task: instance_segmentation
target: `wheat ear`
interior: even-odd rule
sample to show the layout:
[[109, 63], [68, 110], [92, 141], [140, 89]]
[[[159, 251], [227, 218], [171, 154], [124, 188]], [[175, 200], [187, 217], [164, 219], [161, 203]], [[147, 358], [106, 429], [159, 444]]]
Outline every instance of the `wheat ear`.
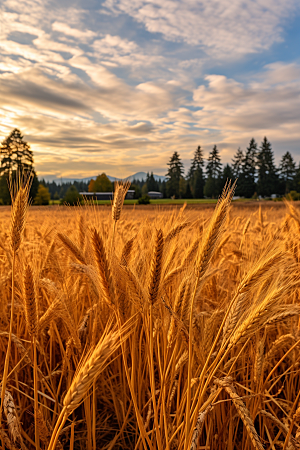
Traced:
[[7, 448], [9, 450], [18, 450], [16, 446], [13, 443], [7, 434], [3, 429], [0, 429], [0, 437], [1, 441], [5, 444], [5, 449]]
[[209, 405], [204, 411], [200, 412], [198, 416], [196, 425], [193, 434], [190, 450], [197, 450], [198, 446], [199, 437], [201, 436], [202, 430], [204, 425], [205, 419], [209, 412], [213, 411], [213, 406]]
[[22, 186], [22, 181], [19, 177], [19, 182], [14, 185], [10, 182], [10, 190], [12, 201], [12, 206], [10, 228], [10, 244], [12, 252], [12, 276], [11, 309], [9, 331], [9, 336], [2, 379], [1, 399], [0, 410], [0, 430], [1, 428], [2, 410], [7, 380], [9, 361], [11, 350], [11, 341], [13, 321], [14, 311], [15, 289], [14, 277], [15, 275], [15, 264], [16, 254], [20, 247], [24, 231], [27, 212], [29, 204], [29, 194], [31, 183], [31, 176], [29, 176], [24, 186]]
[[[25, 316], [27, 327], [33, 343], [34, 355], [34, 398], [34, 410], [37, 411], [38, 409], [38, 384], [37, 361], [37, 352], [36, 343], [38, 328], [38, 317], [36, 300], [34, 278], [32, 269], [30, 265], [27, 265], [24, 274], [23, 284], [24, 288], [24, 302]], [[36, 450], [39, 450], [39, 432], [36, 414], [35, 416], [35, 442]]]
[[283, 350], [289, 343], [290, 342], [296, 342], [296, 341], [295, 337], [291, 334], [281, 335], [276, 341], [275, 340], [272, 344], [272, 345], [267, 353], [266, 352], [265, 359], [265, 364], [271, 364], [274, 358], [279, 350]]
[[235, 388], [233, 384], [233, 381], [231, 377], [223, 377], [225, 378], [215, 380], [215, 384], [219, 386], [219, 387], [223, 387], [230, 396], [236, 408], [239, 415], [245, 426], [249, 436], [253, 445], [256, 450], [264, 450], [264, 448], [257, 433], [255, 429], [254, 424], [250, 416], [250, 414], [246, 406], [236, 392]]
[[129, 188], [131, 183], [128, 181], [124, 182], [119, 180], [116, 184], [115, 188], [113, 205], [112, 210], [112, 217], [114, 221], [115, 222], [116, 222], [120, 219], [123, 203], [127, 192]]
[[38, 318], [34, 282], [32, 267], [28, 264], [24, 272], [23, 282], [24, 288], [24, 303], [25, 317], [28, 330], [31, 337], [37, 337], [38, 323]]
[[113, 229], [113, 231], [111, 243], [111, 254], [113, 249], [114, 239], [117, 223], [120, 218], [124, 200], [129, 189], [131, 183], [129, 181], [123, 182], [124, 181], [119, 181], [115, 183], [115, 187], [113, 203], [112, 209]]
[[223, 343], [225, 343], [230, 337], [241, 316], [244, 311], [246, 302], [248, 298], [247, 294], [260, 283], [267, 278], [271, 271], [275, 269], [277, 265], [281, 262], [283, 255], [281, 251], [275, 250], [277, 251], [272, 251], [268, 254], [259, 259], [259, 260], [249, 271], [242, 280], [239, 285], [234, 296], [234, 299], [230, 307], [223, 329]]
[[49, 444], [48, 450], [54, 450], [60, 431], [62, 428], [70, 413], [78, 407], [82, 401], [95, 380], [108, 364], [108, 360], [124, 341], [128, 336], [128, 326], [117, 332], [115, 331], [105, 332], [101, 339], [93, 351], [85, 357], [85, 358], [81, 363], [77, 372], [73, 379], [72, 383], [66, 394], [63, 404], [63, 408], [58, 419]]
[[[18, 419], [14, 402], [13, 398], [11, 394], [8, 390], [5, 390], [5, 394], [3, 404], [3, 408], [5, 416], [7, 421], [8, 429], [14, 443], [18, 440], [22, 443], [22, 439], [21, 435], [19, 419]], [[0, 387], [1, 385], [3, 383], [0, 383]]]
[[155, 247], [154, 254], [153, 254], [151, 266], [151, 278], [148, 292], [149, 300], [152, 306], [156, 302], [158, 294], [161, 276], [162, 268], [162, 263], [164, 243], [164, 239], [163, 234], [161, 229], [156, 232]]
[[[15, 345], [18, 351], [23, 359], [25, 363], [30, 365], [33, 363], [28, 355], [28, 352], [22, 343], [16, 335], [12, 334], [11, 337], [12, 341]], [[7, 332], [0, 332], [0, 337], [2, 336], [6, 338], [9, 338], [9, 333]]]
[[92, 242], [99, 275], [100, 283], [103, 295], [105, 300], [110, 306], [115, 305], [111, 295], [109, 286], [110, 276], [109, 270], [108, 263], [104, 246], [102, 239], [95, 228], [92, 235]]
[[133, 237], [124, 245], [121, 256], [120, 263], [122, 266], [126, 266], [127, 267], [129, 265], [132, 254], [132, 250], [135, 239], [135, 237]]
[[75, 257], [79, 262], [83, 264], [87, 264], [86, 260], [83, 254], [76, 244], [72, 241], [69, 237], [62, 233], [58, 233], [57, 236], [64, 245], [69, 252], [75, 256]]

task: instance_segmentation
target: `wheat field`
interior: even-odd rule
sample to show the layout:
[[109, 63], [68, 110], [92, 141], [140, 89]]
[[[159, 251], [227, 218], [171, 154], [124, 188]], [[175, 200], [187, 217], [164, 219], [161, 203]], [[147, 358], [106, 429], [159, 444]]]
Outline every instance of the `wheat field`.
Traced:
[[1, 292], [0, 315], [1, 444], [3, 449], [83, 449], [92, 450], [132, 449], [171, 450], [300, 449], [299, 330], [299, 314], [300, 211], [291, 203], [273, 207], [238, 207], [230, 202], [234, 191], [227, 187], [215, 208], [139, 209], [134, 207], [122, 208], [126, 186], [121, 184], [113, 208], [92, 206], [40, 208], [28, 207], [28, 188], [24, 186], [14, 192], [12, 209], [1, 208], [0, 271]]

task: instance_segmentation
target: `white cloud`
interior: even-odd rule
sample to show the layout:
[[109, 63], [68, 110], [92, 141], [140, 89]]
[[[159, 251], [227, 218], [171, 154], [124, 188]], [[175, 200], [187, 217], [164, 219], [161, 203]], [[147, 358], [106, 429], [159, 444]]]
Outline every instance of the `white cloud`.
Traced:
[[[0, 71], [0, 140], [6, 136], [13, 127], [19, 127], [33, 148], [38, 171], [42, 174], [51, 172], [68, 176], [87, 176], [103, 169], [113, 175], [126, 176], [138, 170], [151, 169], [163, 173], [172, 152], [177, 150], [186, 162], [191, 158], [197, 145], [201, 144], [207, 156], [214, 143], [219, 145], [224, 163], [230, 160], [238, 145], [245, 146], [253, 135], [258, 141], [266, 134], [277, 149], [282, 143], [292, 152], [297, 151], [300, 138], [299, 89], [300, 65], [272, 62], [245, 82], [232, 78], [210, 73], [204, 82], [200, 81], [209, 56], [199, 58], [200, 46], [208, 53], [218, 57], [238, 56], [266, 48], [281, 38], [281, 23], [294, 8], [294, 0], [287, 0], [284, 5], [278, 0], [251, 0], [244, 4], [239, 0], [185, 1], [106, 0], [106, 7], [119, 13], [127, 12], [150, 31], [162, 33], [166, 39], [189, 43], [173, 46], [160, 39], [137, 39], [140, 28], [126, 30], [124, 24], [122, 32], [127, 38], [118, 35], [118, 28], [113, 25], [97, 28], [87, 13], [79, 8], [68, 7], [46, 0], [3, 0], [0, 8], [4, 18], [2, 29]], [[116, 17], [106, 16], [106, 20], [120, 20]], [[218, 73], [222, 73], [220, 63]]]
[[216, 130], [220, 133], [219, 139], [232, 151], [235, 144], [240, 145], [254, 135], [261, 140], [265, 134], [275, 142], [275, 148], [282, 153], [280, 146], [289, 147], [300, 153], [295, 143], [300, 140], [300, 111], [299, 107], [300, 101], [300, 87], [299, 82], [300, 66], [295, 64], [287, 65], [279, 63], [266, 66], [265, 70], [248, 83], [239, 83], [232, 79], [217, 75], [207, 77], [208, 86], [199, 86], [194, 92], [194, 101], [201, 109], [194, 114], [200, 127]]
[[68, 24], [60, 22], [55, 21], [52, 25], [53, 30], [80, 40], [81, 41], [86, 42], [98, 35], [96, 33], [90, 30], [83, 31], [79, 29], [70, 27]]
[[238, 58], [242, 55], [267, 49], [274, 43], [282, 40], [282, 24], [295, 10], [298, 4], [296, 0], [249, 0], [207, 0], [106, 0], [104, 5], [115, 14], [126, 13], [145, 26], [150, 33], [162, 33], [165, 39], [173, 41], [184, 41], [192, 45], [199, 45], [208, 53], [217, 57]]

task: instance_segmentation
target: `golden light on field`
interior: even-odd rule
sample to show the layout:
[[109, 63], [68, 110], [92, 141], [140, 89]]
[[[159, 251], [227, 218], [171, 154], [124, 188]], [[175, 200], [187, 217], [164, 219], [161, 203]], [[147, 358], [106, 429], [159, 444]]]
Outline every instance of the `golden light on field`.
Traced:
[[[277, 445], [297, 448], [299, 419], [299, 360], [298, 356], [299, 330], [299, 234], [300, 212], [293, 204], [265, 203], [263, 209], [254, 204], [230, 203], [231, 191], [226, 191], [218, 206], [169, 208], [141, 208], [116, 204], [113, 216], [110, 207], [68, 207], [30, 208], [23, 233], [21, 203], [16, 199], [12, 215], [7, 207], [2, 210], [0, 253], [1, 298], [0, 367], [3, 403], [1, 436], [4, 448], [139, 449], [256, 449]], [[10, 340], [11, 352], [6, 350]]]

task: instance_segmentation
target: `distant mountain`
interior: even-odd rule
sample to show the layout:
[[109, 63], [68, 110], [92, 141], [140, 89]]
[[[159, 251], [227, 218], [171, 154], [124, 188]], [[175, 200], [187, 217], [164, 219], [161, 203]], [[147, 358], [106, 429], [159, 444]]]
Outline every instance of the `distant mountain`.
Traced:
[[[135, 179], [138, 180], [146, 180], [147, 174], [146, 172], [139, 172], [134, 174], [129, 177], [128, 178], [129, 181], [131, 181]], [[155, 175], [154, 173], [154, 179], [157, 181], [165, 181], [166, 179], [166, 177], [161, 175]]]
[[[65, 178], [63, 177], [59, 178], [55, 176], [51, 175], [46, 175], [42, 177], [39, 178], [44, 179], [49, 182], [55, 181], [58, 184], [62, 183], [61, 182], [65, 183], [69, 182], [72, 183], [75, 181], [79, 181], [88, 182], [92, 179], [96, 179], [97, 175], [85, 178]], [[146, 180], [147, 174], [146, 172], [138, 172], [126, 178], [127, 179], [132, 182], [134, 179], [137, 180]], [[165, 181], [167, 177], [163, 176], [153, 174], [156, 181]], [[120, 180], [120, 178], [114, 177], [107, 175], [107, 176], [110, 180], [111, 181], [115, 181]]]

